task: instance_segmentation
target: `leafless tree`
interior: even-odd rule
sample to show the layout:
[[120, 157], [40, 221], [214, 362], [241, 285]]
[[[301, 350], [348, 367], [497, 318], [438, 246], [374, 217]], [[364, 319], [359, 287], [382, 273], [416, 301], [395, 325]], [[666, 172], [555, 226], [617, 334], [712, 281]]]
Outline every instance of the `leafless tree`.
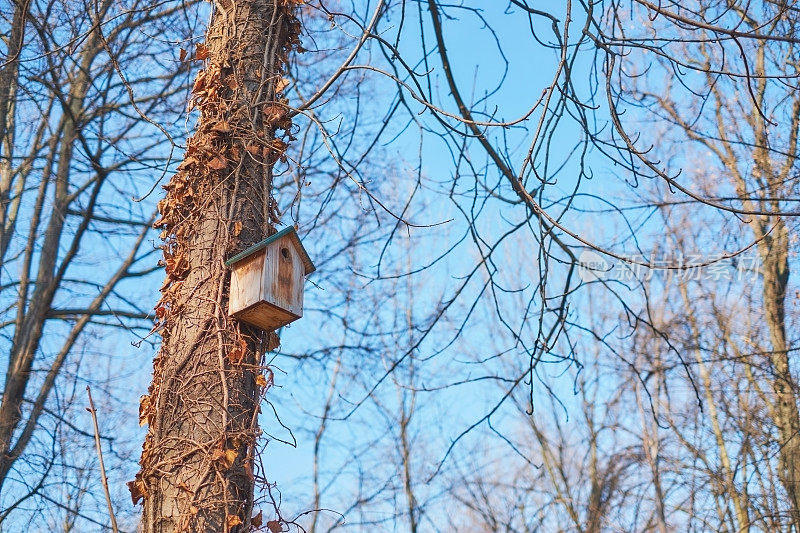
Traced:
[[64, 524], [74, 524], [76, 514], [91, 515], [88, 509], [78, 510], [76, 500], [60, 501], [72, 475], [63, 475], [63, 468], [78, 468], [75, 488], [86, 487], [86, 475], [63, 454], [66, 435], [80, 438], [82, 401], [71, 402], [69, 388], [77, 380], [101, 377], [89, 370], [80, 377], [71, 372], [80, 366], [84, 353], [105, 350], [105, 337], [122, 333], [127, 342], [149, 332], [150, 298], [133, 288], [155, 270], [153, 249], [146, 240], [154, 211], [154, 201], [133, 202], [129, 199], [147, 194], [150, 178], [165, 168], [182, 128], [170, 127], [172, 139], [165, 135], [166, 127], [185, 104], [186, 66], [173, 43], [192, 34], [191, 2], [127, 2], [124, 6], [110, 1], [69, 2], [65, 1], [5, 1], [0, 8], [3, 40], [0, 62], [0, 243], [3, 353], [7, 367], [0, 410], [0, 522], [16, 516], [24, 522], [55, 502], [69, 512]]
[[151, 386], [141, 402], [141, 418], [149, 427], [142, 454], [140, 472], [129, 485], [134, 502], [144, 501], [143, 527], [147, 532], [198, 531], [248, 531], [252, 523], [259, 393], [271, 384], [261, 358], [278, 344], [276, 335], [237, 323], [227, 316], [229, 276], [225, 260], [276, 231], [277, 209], [272, 199], [273, 165], [286, 159], [286, 144], [278, 130], [289, 131], [292, 125], [286, 100], [281, 97], [288, 84], [281, 75], [289, 53], [299, 42], [299, 25], [293, 14], [296, 2], [254, 1], [217, 4], [207, 29], [205, 42], [198, 45], [196, 57], [207, 61], [194, 82], [191, 104], [201, 112], [197, 128], [189, 141], [181, 164], [166, 186], [167, 196], [158, 203], [161, 216], [154, 225], [161, 229], [167, 278], [155, 314], [162, 339]]
[[[89, 332], [107, 326], [140, 329], [150, 307], [129, 284], [153, 272], [147, 232], [159, 176], [171, 175], [159, 208], [167, 278], [155, 314], [162, 343], [151, 388], [140, 405], [149, 429], [139, 475], [131, 485], [134, 501], [145, 500], [145, 529], [243, 530], [264, 520], [255, 506], [275, 500], [267, 452], [261, 467], [257, 408], [273, 374], [290, 365], [288, 380], [321, 380], [310, 436], [316, 447], [311, 508], [327, 507], [323, 448], [337, 428], [373, 417], [393, 431], [366, 432], [353, 451], [357, 496], [342, 504], [360, 517], [349, 524], [407, 524], [412, 531], [434, 523], [437, 500], [422, 479], [455, 498], [487, 529], [642, 527], [664, 530], [679, 526], [797, 529], [798, 415], [787, 302], [797, 186], [796, 2], [571, 2], [546, 8], [521, 0], [493, 4], [369, 1], [353, 4], [264, 0], [213, 4], [204, 42], [191, 42], [193, 24], [184, 3], [9, 2], [0, 79], [0, 173], [2, 286], [9, 365], [0, 413], [0, 480], [5, 517], [42, 492], [44, 485], [19, 483], [30, 471], [45, 481], [61, 455], [55, 450], [40, 462], [20, 461], [29, 445], [59, 442], [58, 424], [73, 423], [52, 395]], [[227, 257], [273, 232], [277, 223], [295, 224], [311, 235], [322, 273], [309, 289], [307, 323], [327, 321], [316, 332], [299, 325], [285, 334], [302, 340], [273, 358], [277, 335], [246, 327], [226, 316]], [[705, 254], [699, 262], [710, 267], [757, 251], [761, 266], [758, 293], [731, 303], [744, 287], [675, 282], [687, 266], [676, 260], [652, 263], [668, 237], [675, 252]], [[581, 253], [589, 250], [632, 271], [657, 266], [654, 283], [579, 278]], [[176, 170], [167, 161], [180, 143], [180, 119], [190, 65], [200, 67], [190, 101], [200, 120]], [[304, 514], [294, 521], [278, 509], [270, 527], [346, 527], [337, 515]], [[418, 444], [422, 405], [451, 409], [448, 425]], [[415, 312], [398, 321], [391, 305], [403, 282], [414, 288], [424, 276], [429, 290], [414, 292]], [[521, 462], [480, 477], [462, 475], [476, 451], [491, 465], [504, 452]], [[370, 466], [376, 450], [394, 449], [398, 478]], [[98, 282], [89, 263], [114, 264]], [[718, 388], [737, 384], [736, 402], [725, 399]], [[151, 174], [141, 191], [131, 181], [142, 172]], [[698, 169], [693, 154], [716, 161]], [[82, 511], [69, 502], [65, 523]], [[606, 378], [620, 390], [606, 395]], [[455, 398], [471, 398], [460, 412]], [[38, 439], [44, 418], [53, 422]], [[634, 511], [614, 514], [618, 503]], [[734, 322], [746, 313], [747, 328]]]
[[[489, 335], [507, 342], [477, 357], [487, 371], [478, 378], [466, 370], [425, 379], [429, 387], [443, 389], [492, 380], [502, 384], [497, 394], [443, 453], [447, 459], [471, 430], [490, 433], [494, 421], [512, 399], [525, 411], [541, 400], [536, 387], [560, 396], [543, 366], [582, 369], [589, 342], [598, 343], [622, 368], [613, 377], [625, 393], [623, 405], [636, 407], [635, 418], [623, 420], [634, 436], [618, 457], [610, 448], [609, 473], [636, 467], [646, 470], [620, 491], [639, 499], [640, 516], [616, 516], [613, 523], [667, 530], [685, 519], [710, 528], [706, 513], [711, 508], [725, 528], [747, 528], [757, 514], [781, 527], [782, 506], [747, 503], [740, 470], [730, 457], [741, 452], [715, 414], [711, 416], [711, 450], [723, 458], [710, 492], [686, 490], [680, 508], [671, 507], [668, 496], [682, 487], [677, 449], [685, 453], [698, 444], [685, 436], [705, 424], [706, 403], [719, 404], [707, 362], [693, 347], [705, 333], [694, 308], [694, 322], [676, 321], [667, 309], [654, 310], [662, 294], [693, 303], [691, 291], [683, 297], [672, 276], [689, 268], [676, 254], [701, 254], [693, 266], [719, 266], [757, 249], [763, 265], [763, 320], [771, 345], [737, 351], [741, 354], [768, 354], [767, 363], [752, 355], [743, 367], [767, 372], [750, 383], [769, 377], [767, 402], [774, 405], [776, 441], [761, 431], [759, 443], [779, 455], [781, 467], [763, 457], [758, 464], [781, 471], [783, 487], [791, 501], [795, 399], [784, 313], [790, 260], [789, 237], [794, 208], [796, 71], [794, 59], [796, 7], [793, 3], [694, 2], [569, 3], [548, 11], [521, 1], [480, 9], [469, 4], [447, 5], [432, 1], [415, 5], [374, 3], [374, 11], [356, 16], [322, 4], [332, 23], [361, 36], [352, 53], [336, 75], [372, 76], [378, 90], [392, 94], [393, 107], [374, 131], [362, 126], [362, 137], [378, 141], [417, 130], [423, 167], [432, 134], [451, 160], [420, 182], [451, 199], [449, 213], [455, 213], [449, 236], [461, 233], [461, 239], [440, 241], [440, 254], [399, 274], [386, 268], [391, 251], [366, 276], [372, 287], [398, 276], [459, 272], [429, 317], [418, 322], [418, 343], [398, 356], [367, 394], [347, 386], [343, 395], [355, 406], [365, 406], [418, 349], [440, 356]], [[576, 273], [580, 252], [590, 249], [633, 270], [656, 267], [671, 289], [599, 280], [591, 285], [606, 292], [601, 305], [619, 309], [602, 324], [587, 325], [579, 313], [594, 313]], [[703, 227], [732, 235], [725, 242], [705, 234], [690, 247], [674, 245], [669, 261], [653, 261], [669, 231], [648, 222], [654, 213], [682, 210]], [[494, 43], [501, 73], [495, 86], [473, 73], [473, 56], [460, 53], [461, 32], [477, 30], [475, 49]], [[715, 147], [721, 174], [732, 179], [714, 183], [693, 171], [689, 154], [661, 149], [697, 142]], [[537, 68], [552, 75], [532, 92], [512, 93], [514, 75], [531, 65], [516, 50], [544, 50]], [[340, 156], [341, 169], [366, 193], [385, 199], [361, 167]], [[568, 527], [595, 528], [605, 519], [579, 508]], [[324, 105], [312, 108], [320, 130], [335, 148], [337, 136], [326, 129]], [[526, 361], [497, 368], [485, 363], [499, 358]], [[674, 421], [678, 407], [694, 424], [684, 428]], [[683, 403], [669, 396], [679, 373]], [[607, 169], [610, 164], [622, 178], [608, 185]], [[533, 263], [538, 269], [519, 274], [516, 264]], [[513, 115], [506, 104], [510, 94], [518, 98]], [[608, 227], [597, 227], [596, 216], [606, 216]], [[590, 487], [566, 475], [566, 484]], [[753, 419], [745, 416], [739, 427], [752, 427]], [[624, 232], [608, 236], [616, 221]], [[557, 147], [566, 138], [573, 140], [567, 150]], [[597, 492], [583, 501], [605, 501]], [[528, 401], [521, 400], [518, 389], [528, 389]], [[397, 226], [416, 221], [404, 214]], [[711, 461], [698, 475], [710, 476]], [[514, 26], [523, 15], [529, 27]], [[541, 441], [553, 438], [543, 428]], [[692, 330], [696, 341], [681, 337]], [[631, 209], [647, 214], [629, 216]]]

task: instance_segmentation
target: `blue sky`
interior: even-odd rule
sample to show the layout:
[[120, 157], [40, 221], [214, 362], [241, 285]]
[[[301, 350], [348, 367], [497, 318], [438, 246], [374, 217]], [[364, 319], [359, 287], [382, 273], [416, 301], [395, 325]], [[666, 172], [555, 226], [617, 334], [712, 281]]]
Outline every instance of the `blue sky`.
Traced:
[[[490, 197], [475, 181], [495, 187], [503, 198], [513, 195], [475, 141], [458, 154], [460, 136], [442, 137], [443, 129], [419, 103], [411, 101], [412, 117], [400, 111], [382, 134], [369, 159], [357, 168], [359, 179], [394, 213], [401, 213], [411, 192], [420, 187], [403, 218], [420, 226], [452, 220], [436, 227], [410, 228], [402, 224], [392, 233], [397, 221], [338, 172], [323, 148], [302, 156], [309, 182], [300, 208], [291, 202], [297, 189], [290, 185], [278, 192], [287, 223], [296, 222], [319, 269], [307, 284], [305, 317], [282, 332], [283, 347], [273, 361], [277, 381], [268, 398], [297, 439], [297, 448], [272, 440], [263, 457], [267, 475], [283, 493], [287, 514], [307, 510], [314, 433], [338, 358], [343, 361], [333, 393], [334, 417], [326, 434], [324, 481], [332, 481], [330, 506], [343, 503], [357, 487], [359, 472], [373, 482], [397, 473], [393, 445], [391, 414], [409, 402], [414, 390], [422, 390], [413, 430], [419, 457], [415, 458], [418, 480], [427, 479], [439, 465], [452, 441], [501, 399], [508, 378], [523, 369], [527, 354], [509, 333], [517, 330], [530, 345], [536, 338], [541, 267], [536, 225], [505, 237], [510, 227], [528, 217], [525, 208]], [[552, 81], [559, 51], [544, 48], [530, 36], [527, 18], [503, 1], [480, 6], [487, 23], [496, 29], [501, 49], [474, 12], [449, 6], [444, 24], [450, 57], [466, 99], [499, 120], [512, 120], [526, 113]], [[582, 178], [580, 193], [562, 221], [568, 229], [623, 254], [665, 248], [662, 224], [650, 208], [632, 209], [623, 213], [609, 209], [609, 202], [628, 209], [658, 198], [684, 199], [653, 180], [643, 180], [638, 190], [628, 187], [633, 178], [590, 146], [584, 158], [591, 179]], [[116, 331], [85, 340], [87, 359], [100, 355], [103, 363], [73, 368], [81, 381], [97, 374], [105, 376], [110, 390], [95, 392], [95, 400], [106, 404], [100, 427], [124, 440], [112, 482], [120, 501], [127, 501], [123, 482], [131, 478], [143, 431], [134, 429], [138, 397], [148, 385], [154, 348], [148, 341], [134, 348], [138, 335]], [[340, 80], [343, 94], [317, 110], [331, 131], [344, 125], [336, 140], [341, 147], [353, 140], [346, 154], [354, 161], [383, 124], [386, 109], [397, 100], [394, 83], [374, 72], [354, 70]], [[547, 153], [550, 169], [542, 203], [552, 216], [558, 214], [578, 181], [582, 129], [567, 117], [555, 129]], [[576, 367], [568, 360], [541, 365], [533, 402], [547, 420], [562, 420], [569, 428], [581, 400], [576, 393]], [[436, 53], [422, 61], [416, 8], [421, 5], [427, 50], [434, 50], [426, 5], [409, 2], [400, 50], [418, 73], [430, 69], [434, 103], [456, 113]], [[437, 491], [470, 452], [483, 447], [487, 469], [510, 454], [508, 445], [483, 424], [459, 443], [434, 482], [421, 490], [434, 501], [442, 497]], [[701, 151], [673, 142], [632, 108], [628, 117], [647, 142], [656, 143], [672, 168], [686, 167], [701, 175], [705, 165], [714, 180], [715, 165]], [[747, 234], [740, 220], [714, 215], [699, 230], [698, 247], [711, 256], [741, 245]], [[576, 291], [568, 318], [581, 326], [596, 321], [611, 334], [616, 306], [598, 289]], [[539, 107], [524, 124], [489, 132], [490, 141], [504, 149], [512, 169], [519, 169], [541, 111]], [[302, 59], [313, 74], [298, 86], [299, 94], [310, 94], [340, 62], [349, 49], [336, 52], [307, 52]], [[597, 66], [593, 50], [585, 48], [572, 67], [578, 95], [589, 97]], [[161, 272], [123, 287], [144, 309], [153, 307], [161, 281]], [[107, 200], [112, 211], [121, 197], [139, 196], [153, 185], [157, 173], [150, 169], [137, 174], [142, 180], [121, 184]], [[487, 276], [481, 269], [466, 283], [465, 278], [480, 261], [480, 253], [502, 240], [493, 254], [497, 289], [493, 295], [484, 290]], [[506, 404], [492, 420], [500, 433], [514, 436], [522, 424], [517, 408]], [[420, 340], [432, 315], [465, 284], [456, 301], [410, 356], [405, 356], [410, 340]], [[261, 422], [265, 432], [284, 440], [292, 440], [265, 403]], [[355, 64], [390, 66], [371, 44], [357, 57]], [[378, 31], [392, 42], [400, 21], [396, 11], [378, 25]], [[120, 241], [100, 233], [96, 249], [112, 255]], [[133, 206], [140, 215], [147, 214], [162, 193], [158, 187], [148, 199]], [[604, 104], [598, 96], [597, 129], [610, 136]], [[566, 266], [550, 261], [552, 286], [563, 282]], [[641, 305], [636, 286], [617, 286], [634, 307]], [[579, 353], [588, 364], [596, 355], [578, 332]], [[314, 216], [336, 177], [341, 178], [320, 218]], [[176, 116], [177, 129], [190, 134], [194, 117]], [[396, 502], [388, 501], [371, 512], [390, 517]], [[357, 10], [368, 20], [376, 1], [359, 3]], [[534, 30], [548, 42], [551, 29], [539, 19]], [[548, 358], [566, 354], [566, 347], [559, 343], [545, 351]], [[444, 258], [413, 276], [402, 277], [452, 249]], [[370, 394], [374, 397], [343, 421], [337, 420]], [[336, 40], [336, 29], [316, 40], [323, 47]], [[354, 136], [349, 138], [357, 96], [360, 109]], [[398, 361], [397, 381], [382, 376]], [[351, 237], [359, 241], [357, 249], [340, 251]], [[542, 384], [556, 385], [559, 405]], [[473, 236], [464, 213], [476, 213]], [[70, 399], [77, 407], [83, 402], [80, 387]], [[612, 393], [601, 384], [592, 389], [601, 397]], [[574, 20], [572, 37], [580, 36], [581, 20]], [[152, 128], [144, 127], [142, 138], [159, 134]], [[352, 36], [358, 29], [338, 18]], [[349, 350], [316, 351], [347, 344]], [[68, 305], [74, 295], [64, 295], [58, 302]], [[83, 266], [94, 276], [94, 259]], [[497, 319], [498, 313], [510, 322], [506, 328]], [[543, 154], [533, 164], [542, 172]], [[353, 451], [365, 461], [353, 465]], [[632, 231], [643, 237], [639, 243], [630, 238]], [[402, 522], [383, 525], [401, 529]], [[178, 37], [198, 41], [200, 35]]]

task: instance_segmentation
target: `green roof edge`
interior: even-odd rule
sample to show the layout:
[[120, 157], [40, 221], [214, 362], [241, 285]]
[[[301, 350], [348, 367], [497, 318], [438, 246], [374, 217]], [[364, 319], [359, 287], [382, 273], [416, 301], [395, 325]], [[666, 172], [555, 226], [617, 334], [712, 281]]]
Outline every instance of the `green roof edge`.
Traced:
[[231, 266], [257, 251], [261, 250], [271, 243], [287, 235], [294, 234], [294, 239], [298, 245], [306, 265], [307, 275], [315, 271], [316, 267], [314, 265], [297, 234], [294, 226], [289, 226], [255, 244], [243, 251], [233, 256], [225, 262], [225, 266]]

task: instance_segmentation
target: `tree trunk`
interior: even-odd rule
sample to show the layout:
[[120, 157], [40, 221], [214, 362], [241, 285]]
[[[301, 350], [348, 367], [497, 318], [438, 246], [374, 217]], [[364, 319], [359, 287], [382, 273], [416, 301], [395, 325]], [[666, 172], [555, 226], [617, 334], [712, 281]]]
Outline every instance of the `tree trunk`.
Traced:
[[285, 142], [276, 138], [276, 131], [290, 128], [285, 100], [276, 98], [283, 88], [281, 73], [291, 47], [297, 43], [299, 25], [293, 14], [293, 0], [220, 0], [210, 21], [205, 45], [199, 45], [194, 58], [207, 61], [195, 82], [191, 104], [201, 110], [197, 130], [188, 143], [184, 160], [167, 186], [167, 197], [158, 204], [162, 217], [155, 225], [162, 230], [166, 279], [156, 311], [157, 326], [161, 329], [162, 347], [154, 362], [153, 382], [140, 404], [140, 422], [150, 424], [141, 459], [141, 471], [129, 485], [134, 502], [144, 499], [143, 528], [147, 533], [183, 531], [249, 531], [253, 504], [254, 478], [253, 470], [260, 388], [267, 383], [261, 374], [261, 358], [275, 334], [252, 329], [227, 317], [229, 274], [223, 261], [274, 232], [276, 213], [271, 195], [273, 163], [284, 159]]
[[[0, 487], [2, 487], [14, 463], [19, 457], [28, 443], [24, 438], [14, 443], [14, 436], [23, 417], [23, 405], [37, 352], [40, 346], [47, 316], [59, 285], [58, 272], [59, 253], [62, 242], [70, 193], [70, 178], [76, 141], [80, 125], [77, 121], [81, 115], [91, 82], [89, 73], [100, 46], [97, 31], [89, 35], [86, 46], [81, 55], [81, 71], [70, 86], [64, 107], [64, 113], [57, 129], [60, 133], [57, 168], [54, 177], [51, 213], [44, 234], [38, 257], [38, 270], [33, 294], [28, 303], [24, 294], [17, 299], [17, 326], [14, 330], [0, 409]], [[33, 255], [33, 243], [29, 241], [27, 253]], [[0, 245], [4, 254], [8, 243], [4, 240]], [[7, 121], [4, 126], [13, 126], [13, 121]], [[13, 101], [9, 104], [13, 111]]]
[[16, 102], [19, 83], [19, 71], [20, 57], [24, 40], [26, 20], [29, 15], [29, 2], [15, 4], [8, 42], [8, 49], [7, 54], [0, 66], [0, 265], [3, 264], [9, 241], [8, 221], [10, 204], [18, 202], [16, 198], [12, 198], [13, 166], [15, 131]]
[[[764, 312], [771, 339], [772, 351], [771, 355], [772, 387], [775, 397], [775, 423], [778, 429], [780, 452], [780, 478], [788, 494], [790, 502], [792, 522], [796, 531], [800, 531], [800, 416], [797, 405], [795, 386], [796, 382], [791, 371], [786, 333], [785, 314], [785, 297], [790, 273], [788, 259], [789, 246], [788, 231], [782, 218], [778, 219], [775, 228], [759, 242], [759, 252], [762, 270]], [[757, 230], [757, 235], [763, 236], [772, 225], [766, 220]]]

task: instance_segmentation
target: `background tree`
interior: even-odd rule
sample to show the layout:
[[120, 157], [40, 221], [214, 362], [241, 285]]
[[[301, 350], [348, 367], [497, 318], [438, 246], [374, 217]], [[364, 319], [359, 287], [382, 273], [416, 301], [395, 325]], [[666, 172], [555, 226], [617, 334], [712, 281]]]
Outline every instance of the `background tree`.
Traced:
[[[179, 61], [179, 50], [170, 43], [147, 36], [160, 34], [166, 41], [183, 39], [193, 31], [186, 10], [193, 2], [144, 3], [34, 1], [4, 2], [0, 8], [3, 39], [0, 54], [0, 284], [2, 304], [2, 356], [6, 369], [0, 412], [0, 523], [46, 529], [39, 520], [55, 520], [79, 528], [99, 519], [91, 497], [97, 485], [86, 477], [93, 473], [94, 455], [81, 443], [92, 437], [83, 421], [84, 383], [88, 381], [110, 393], [102, 403], [118, 410], [125, 395], [114, 382], [132, 370], [121, 352], [110, 347], [136, 339], [150, 330], [150, 303], [136, 288], [155, 270], [153, 249], [146, 243], [154, 209], [153, 202], [131, 202], [132, 197], [145, 195], [151, 182], [166, 165], [173, 146], [162, 132], [167, 128], [180, 140], [180, 128], [168, 126], [185, 102], [186, 64]], [[121, 441], [115, 451], [123, 459], [127, 445]], [[116, 411], [108, 419], [124, 419], [123, 411]], [[96, 363], [98, 353], [113, 354]]]
[[[179, 44], [191, 31], [169, 37], [159, 61], [180, 59], [180, 47], [207, 61], [192, 99], [204, 115], [164, 204], [168, 281], [158, 315], [166, 337], [153, 388], [142, 407], [152, 431], [134, 495], [150, 490], [147, 516], [211, 517], [191, 500], [196, 497], [233, 528], [280, 501], [296, 503], [275, 512], [277, 522], [320, 529], [375, 526], [510, 529], [791, 529], [794, 395], [791, 278], [795, 184], [795, 2], [569, 2], [545, 9], [526, 1], [454, 5], [431, 2], [308, 3], [297, 9], [308, 52], [289, 56], [283, 95], [271, 109], [250, 120], [264, 136], [251, 136], [246, 80], [232, 64], [251, 57], [206, 39], [205, 48]], [[279, 216], [301, 228], [320, 272], [308, 289], [305, 321], [282, 332], [282, 350], [267, 357], [270, 337], [230, 326], [224, 315], [224, 258], [267, 233]], [[178, 400], [222, 389], [229, 381], [248, 393], [208, 414]], [[276, 379], [259, 420], [268, 439], [254, 441], [255, 427], [236, 418], [256, 406], [255, 383]], [[155, 467], [174, 464], [169, 441], [189, 452], [183, 465], [199, 475], [161, 485]], [[298, 481], [300, 466], [286, 469], [280, 440], [298, 444], [309, 466], [308, 485]], [[757, 249], [765, 268], [757, 283], [718, 275], [735, 272]], [[625, 278], [587, 273], [579, 258], [589, 249]], [[226, 503], [207, 476], [216, 471], [244, 489]], [[83, 514], [76, 503], [85, 482], [79, 466], [63, 519]], [[273, 140], [271, 126], [290, 117], [291, 148]], [[124, 84], [117, 84], [126, 113], [117, 123], [141, 119]], [[414, 312], [401, 321], [400, 291], [413, 293]], [[212, 20], [212, 35], [220, 34], [228, 7], [220, 2]], [[248, 464], [261, 487], [250, 508]], [[149, 72], [118, 62], [126, 81]], [[198, 355], [181, 368], [171, 355], [191, 352]], [[247, 146], [260, 147], [267, 168], [247, 154]], [[217, 225], [181, 218], [181, 208]], [[109, 8], [104, 31], [121, 19]], [[211, 321], [191, 331], [180, 329], [204, 317]], [[168, 423], [187, 408], [186, 425]], [[134, 294], [123, 283], [109, 296]], [[193, 283], [206, 299], [188, 298]], [[304, 513], [320, 507], [345, 513]], [[446, 518], [463, 501], [461, 517]], [[152, 88], [144, 78], [137, 98]], [[4, 62], [4, 77], [18, 67]], [[85, 353], [98, 351], [86, 337]], [[684, 272], [718, 276], [693, 279]], [[238, 179], [245, 189], [228, 189]]]
[[[794, 165], [792, 106], [796, 78], [787, 71], [756, 69], [759, 48], [785, 59], [796, 38], [790, 29], [796, 10], [793, 5], [698, 2], [690, 6], [639, 2], [624, 8], [615, 4], [565, 5], [563, 11], [542, 12], [524, 2], [509, 2], [507, 14], [431, 2], [415, 10], [386, 10], [376, 24], [370, 13], [359, 18], [330, 11], [332, 17], [368, 34], [367, 45], [384, 52], [344, 66], [344, 74], [382, 72], [385, 91], [398, 90], [376, 138], [393, 138], [392, 119], [406, 135], [410, 124], [418, 128], [421, 164], [436, 175], [422, 177], [423, 188], [449, 196], [455, 219], [446, 238], [440, 240], [438, 259], [409, 267], [404, 274], [455, 277], [429, 318], [417, 321], [421, 342], [415, 348], [432, 355], [418, 369], [427, 388], [458, 388], [470, 401], [473, 421], [449, 420], [466, 428], [451, 437], [468, 449], [467, 430], [490, 436], [518, 388], [528, 389], [529, 399], [519, 404], [533, 410], [544, 394], [565, 389], [552, 375], [567, 367], [584, 368], [587, 346], [597, 343], [604, 355], [622, 366], [608, 378], [625, 391], [623, 406], [637, 405], [637, 414], [612, 427], [633, 435], [613, 462], [644, 468], [649, 477], [635, 476], [623, 491], [638, 499], [636, 516], [615, 516], [618, 522], [667, 529], [686, 520], [709, 528], [708, 509], [730, 527], [750, 527], [756, 515], [747, 510], [742, 468], [733, 463], [719, 474], [716, 456], [737, 456], [746, 433], [725, 434], [725, 421], [718, 431], [704, 409], [725, 382], [704, 384], [693, 342], [680, 340], [691, 326], [659, 307], [668, 295], [681, 298], [674, 273], [692, 267], [679, 254], [700, 254], [693, 264], [736, 274], [731, 257], [745, 265], [750, 245], [763, 248], [767, 229], [759, 224], [794, 217], [791, 188], [764, 194], [778, 203], [754, 201], [755, 185], [742, 189], [704, 179], [685, 152], [664, 150], [678, 144], [683, 151], [691, 137], [641, 109], [646, 87], [688, 87], [678, 102], [691, 113], [690, 125], [718, 122], [709, 96], [716, 88], [752, 122], [785, 139], [781, 147], [744, 138], [736, 141], [742, 176], [752, 176], [752, 146], [770, 146]], [[590, 297], [574, 271], [580, 252], [590, 248], [634, 273], [650, 265], [666, 272], [653, 287], [635, 280], [598, 280], [592, 285], [607, 295]], [[553, 82], [519, 96], [512, 116], [506, 103], [519, 71], [530, 66], [530, 55], [520, 58], [514, 51], [535, 49], [540, 42], [551, 49], [550, 63], [538, 61], [537, 72], [553, 66]], [[713, 436], [696, 484], [681, 492], [692, 511], [674, 507], [666, 496], [687, 486], [677, 458], [696, 457], [699, 441], [686, 439], [687, 431], [709, 431]], [[668, 230], [651, 221], [660, 212], [689, 215], [702, 231], [667, 254], [661, 242]], [[468, 346], [483, 345], [486, 335], [506, 341], [477, 358], [486, 374], [476, 379], [473, 366], [436, 365]], [[785, 368], [771, 383], [792, 384], [791, 357], [761, 365], [756, 354], [780, 353], [780, 348], [738, 349], [744, 368]], [[757, 512], [782, 528], [780, 497], [773, 493]], [[748, 287], [705, 278], [705, 287], [720, 295], [747, 294]], [[486, 76], [473, 76], [472, 62], [479, 56], [481, 73], [494, 65], [488, 55], [500, 65], [497, 85], [488, 84]], [[502, 384], [491, 402], [463, 382], [485, 384], [490, 378]], [[782, 111], [759, 119], [758, 85]], [[708, 63], [695, 62], [695, 47], [727, 47]], [[368, 279], [372, 287], [393, 277], [379, 260]], [[597, 314], [596, 302], [619, 310], [600, 324], [585, 318]], [[347, 403], [361, 405], [363, 395], [338, 380]], [[787, 444], [791, 431], [773, 441], [772, 453], [792, 454]], [[791, 486], [791, 474], [781, 482], [761, 470], [763, 487]], [[533, 260], [539, 269], [519, 275], [512, 265]], [[769, 459], [767, 452], [756, 461], [766, 469], [787, 470]], [[509, 365], [497, 368], [492, 362], [517, 358], [530, 366]], [[752, 418], [739, 416], [738, 431], [752, 430]], [[473, 55], [458, 54], [467, 33]], [[377, 373], [371, 395], [380, 394], [383, 373]], [[409, 352], [396, 355], [391, 370], [401, 367]], [[422, 43], [418, 55], [409, 54], [408, 42]], [[749, 399], [734, 409], [760, 409]], [[447, 445], [440, 453], [451, 461], [456, 452]], [[563, 398], [567, 414], [581, 407]], [[748, 14], [755, 22], [744, 29], [739, 20]], [[389, 33], [380, 27], [387, 20], [397, 23]], [[698, 490], [711, 477], [713, 492]], [[527, 14], [522, 29], [512, 15]], [[705, 135], [710, 143], [720, 139], [715, 130]], [[791, 169], [780, 181], [786, 185], [793, 179]], [[440, 164], [442, 152], [452, 156], [447, 165]], [[574, 144], [562, 149], [563, 139], [576, 139]], [[511, 34], [518, 46], [504, 46]], [[784, 402], [789, 417], [795, 402]], [[681, 402], [670, 392], [679, 386]], [[499, 52], [486, 53], [495, 42]]]

